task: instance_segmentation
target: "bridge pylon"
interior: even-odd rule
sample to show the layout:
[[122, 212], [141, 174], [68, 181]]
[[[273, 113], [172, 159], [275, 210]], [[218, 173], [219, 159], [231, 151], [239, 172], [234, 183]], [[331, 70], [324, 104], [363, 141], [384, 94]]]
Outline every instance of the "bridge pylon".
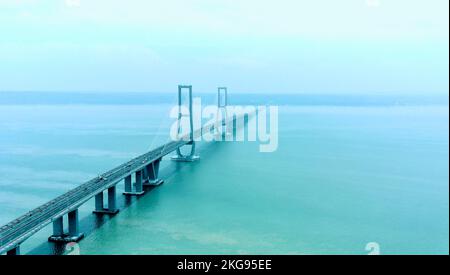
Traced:
[[[190, 125], [189, 142], [186, 144], [192, 146], [189, 154], [185, 155], [181, 152], [181, 148], [176, 148], [176, 155], [171, 158], [173, 161], [186, 162], [190, 162], [198, 160], [199, 156], [195, 154], [194, 128], [193, 117], [193, 110], [192, 89], [192, 85], [178, 85], [178, 109], [177, 132], [179, 136], [182, 132], [181, 119], [187, 116], [189, 117], [189, 127]], [[188, 108], [189, 114], [183, 114], [182, 109], [182, 93], [186, 88], [188, 91]]]
[[227, 95], [228, 95], [227, 91], [227, 87], [218, 87], [218, 99], [217, 118], [219, 118], [219, 112], [221, 115], [221, 121], [217, 121], [216, 127], [218, 131], [218, 134], [221, 134], [223, 136], [227, 135], [228, 136], [232, 134], [228, 131], [229, 128], [227, 124], [228, 118], [227, 110], [228, 102]]

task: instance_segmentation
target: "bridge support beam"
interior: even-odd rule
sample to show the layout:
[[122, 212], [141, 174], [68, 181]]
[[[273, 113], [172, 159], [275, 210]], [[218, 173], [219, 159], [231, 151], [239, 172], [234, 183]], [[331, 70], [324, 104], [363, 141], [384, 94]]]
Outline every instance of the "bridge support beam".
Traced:
[[124, 194], [127, 194], [132, 192], [132, 177], [131, 175], [127, 175], [129, 176], [125, 177], [124, 182], [125, 180], [125, 190]]
[[103, 191], [95, 196], [95, 210], [92, 212], [96, 214], [101, 214], [114, 215], [118, 213], [119, 211], [116, 206], [116, 185], [109, 187], [107, 192], [108, 196], [108, 206], [106, 209], [104, 206]]
[[96, 195], [95, 196], [95, 211], [93, 212], [98, 211], [103, 211], [104, 209], [104, 201], [103, 190], [102, 192]]
[[143, 170], [140, 170], [136, 171], [135, 175], [134, 192], [132, 189], [131, 179], [131, 175], [126, 177], [125, 180], [125, 192], [123, 193], [124, 195], [133, 196], [139, 196], [144, 194], [145, 193], [143, 189]]
[[17, 246], [16, 247], [6, 252], [6, 255], [10, 255], [11, 256], [16, 255], [20, 255], [20, 248], [21, 247]]
[[63, 217], [60, 217], [53, 221], [53, 235], [56, 236], [63, 236], [64, 234], [63, 221]]
[[69, 234], [69, 236], [77, 237], [80, 233], [79, 232], [79, 222], [78, 209], [77, 209], [68, 213]]
[[144, 193], [143, 188], [143, 170], [137, 170], [135, 176], [135, 192], [138, 194], [142, 194]]
[[111, 212], [117, 213], [119, 211], [116, 206], [116, 187], [115, 185], [109, 188], [108, 189], [108, 211]]
[[143, 182], [145, 186], [157, 186], [163, 183], [164, 181], [158, 177], [159, 175], [159, 168], [161, 159], [158, 159], [150, 164], [146, 166], [146, 167], [144, 171], [145, 179]]
[[83, 238], [84, 234], [79, 232], [79, 225], [78, 208], [68, 213], [68, 225], [69, 229], [68, 234], [64, 233], [63, 226], [63, 217], [56, 218], [53, 222], [53, 235], [49, 237], [48, 241], [53, 242], [65, 243], [72, 242], [77, 242]]

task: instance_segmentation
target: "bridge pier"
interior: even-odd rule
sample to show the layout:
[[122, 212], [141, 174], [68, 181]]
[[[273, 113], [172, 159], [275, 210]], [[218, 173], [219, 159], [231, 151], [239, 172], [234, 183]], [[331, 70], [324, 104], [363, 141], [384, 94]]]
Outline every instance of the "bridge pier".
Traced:
[[124, 194], [131, 193], [132, 191], [132, 179], [131, 175], [127, 175], [129, 176], [126, 176], [124, 180], [125, 184], [125, 190]]
[[12, 249], [7, 251], [6, 254], [7, 255], [11, 256], [16, 255], [20, 255], [20, 246], [16, 246], [16, 247]]
[[139, 196], [144, 194], [145, 193], [143, 189], [143, 170], [140, 170], [136, 171], [135, 175], [134, 192], [132, 189], [131, 179], [131, 175], [127, 176], [125, 179], [125, 190], [124, 195], [133, 196]]
[[116, 206], [116, 185], [109, 187], [107, 192], [108, 198], [108, 206], [106, 209], [104, 206], [104, 202], [103, 191], [95, 196], [95, 210], [92, 212], [98, 214], [103, 214], [114, 215], [118, 213], [119, 211]]
[[64, 235], [63, 221], [63, 217], [60, 217], [53, 221], [53, 235], [56, 236], [60, 236]]
[[95, 211], [93, 212], [99, 211], [103, 211], [104, 209], [104, 201], [103, 190], [102, 192], [96, 195], [95, 196]]
[[69, 229], [68, 234], [64, 233], [63, 220], [63, 216], [56, 218], [53, 222], [53, 235], [47, 239], [51, 242], [57, 242], [64, 243], [73, 242], [77, 242], [83, 238], [84, 234], [79, 232], [79, 222], [78, 209], [74, 209], [68, 213], [68, 225]]
[[143, 170], [137, 170], [135, 174], [135, 192], [139, 195], [144, 193], [143, 188]]
[[144, 170], [144, 178], [145, 180], [143, 182], [145, 186], [157, 186], [163, 183], [164, 181], [158, 177], [159, 175], [159, 168], [161, 159], [159, 159], [146, 166]]

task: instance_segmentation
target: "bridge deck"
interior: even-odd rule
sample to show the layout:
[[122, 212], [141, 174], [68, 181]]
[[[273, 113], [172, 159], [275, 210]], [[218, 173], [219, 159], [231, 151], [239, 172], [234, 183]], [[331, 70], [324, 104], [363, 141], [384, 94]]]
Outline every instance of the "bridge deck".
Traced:
[[142, 169], [146, 166], [188, 143], [188, 141], [173, 141], [166, 144], [133, 159], [71, 190], [25, 214], [0, 228], [0, 253], [4, 252], [20, 243], [55, 219], [77, 208], [85, 202], [100, 192], [116, 184], [127, 176], [137, 171]]
[[[147, 166], [179, 148], [191, 142], [188, 140], [182, 139], [178, 141], [172, 141], [133, 159], [69, 191], [23, 215], [0, 228], [0, 254], [10, 250], [19, 245], [28, 238], [41, 229], [56, 219], [76, 209], [97, 194], [115, 185], [126, 177], [137, 171], [141, 170]], [[206, 129], [213, 129], [214, 127], [211, 123], [193, 132], [195, 137], [199, 136]], [[234, 121], [236, 117], [227, 121], [229, 122]]]

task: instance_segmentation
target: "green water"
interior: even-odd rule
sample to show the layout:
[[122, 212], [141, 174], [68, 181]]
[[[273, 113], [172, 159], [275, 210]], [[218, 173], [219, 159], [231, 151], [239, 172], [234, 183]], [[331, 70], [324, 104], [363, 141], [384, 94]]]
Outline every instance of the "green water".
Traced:
[[[378, 242], [382, 254], [449, 254], [449, 149], [448, 106], [376, 106], [356, 107], [334, 106], [281, 106], [279, 117], [279, 149], [273, 153], [260, 153], [256, 142], [241, 142], [201, 143], [198, 152], [202, 159], [195, 163], [174, 163], [167, 159], [163, 160], [161, 173], [166, 182], [140, 198], [125, 199], [119, 194], [120, 213], [113, 218], [96, 218], [91, 214], [93, 201], [86, 203], [80, 210], [82, 227], [87, 234], [79, 244], [80, 254], [364, 254], [368, 253], [365, 249], [367, 242]], [[0, 223], [4, 223], [86, 180], [167, 140], [167, 130], [171, 123], [165, 105], [105, 106], [1, 106], [0, 121], [3, 130], [0, 140]], [[33, 254], [61, 253], [45, 240], [51, 232], [50, 225], [23, 244], [23, 251]], [[120, 194], [123, 189], [122, 184], [118, 186]]]

